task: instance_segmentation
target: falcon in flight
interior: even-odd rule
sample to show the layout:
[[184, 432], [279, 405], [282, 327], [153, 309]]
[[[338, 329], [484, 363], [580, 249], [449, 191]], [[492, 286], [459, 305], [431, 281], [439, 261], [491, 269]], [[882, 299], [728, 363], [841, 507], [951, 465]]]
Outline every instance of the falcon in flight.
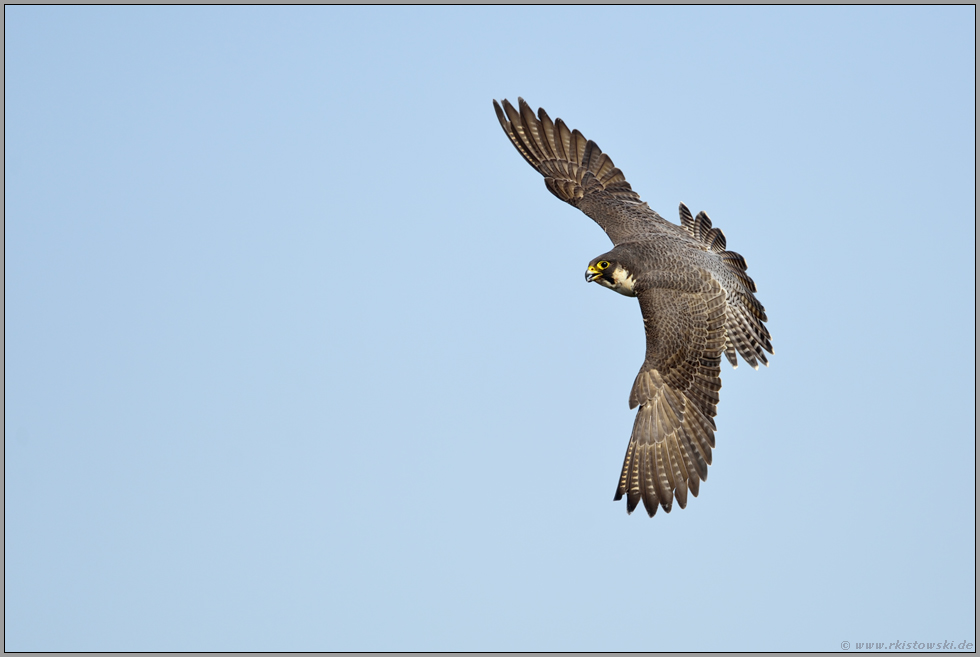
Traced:
[[639, 406], [614, 499], [626, 497], [628, 514], [642, 501], [649, 516], [654, 516], [659, 506], [669, 513], [675, 497], [680, 508], [686, 507], [688, 491], [697, 497], [700, 481], [705, 480], [713, 446], [722, 354], [737, 368], [737, 353], [754, 368], [767, 363], [766, 352], [773, 354], [764, 306], [755, 298], [756, 286], [746, 272], [746, 262], [740, 254], [726, 250], [726, 238], [703, 211], [695, 217], [683, 203], [679, 207], [681, 226], [668, 222], [642, 201], [610, 158], [577, 130], [570, 130], [560, 118], [554, 122], [542, 108], [536, 114], [521, 97], [516, 108], [506, 100], [493, 105], [502, 128], [522, 157], [544, 177], [548, 191], [591, 217], [607, 234], [615, 248], [591, 260], [585, 274], [586, 282], [594, 282], [626, 296], [638, 297], [646, 333], [646, 357], [630, 392], [630, 409]]

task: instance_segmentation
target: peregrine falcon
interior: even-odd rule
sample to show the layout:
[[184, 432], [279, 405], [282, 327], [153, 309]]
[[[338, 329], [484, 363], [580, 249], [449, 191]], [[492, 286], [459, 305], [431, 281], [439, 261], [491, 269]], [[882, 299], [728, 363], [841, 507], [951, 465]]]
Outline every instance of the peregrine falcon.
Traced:
[[714, 440], [716, 407], [719, 399], [721, 354], [736, 368], [738, 354], [755, 369], [773, 353], [765, 310], [754, 295], [757, 286], [747, 274], [745, 258], [726, 249], [726, 238], [703, 211], [695, 217], [683, 203], [679, 204], [680, 227], [666, 220], [642, 201], [610, 158], [577, 130], [570, 130], [560, 118], [554, 122], [542, 108], [536, 114], [521, 97], [516, 109], [506, 100], [493, 103], [500, 125], [523, 158], [544, 177], [547, 188], [553, 195], [584, 212], [604, 230], [615, 247], [590, 261], [584, 278], [624, 295], [638, 298], [646, 333], [646, 356], [629, 396], [630, 409], [639, 406], [614, 499], [626, 497], [628, 514], [642, 501], [650, 518], [660, 506], [669, 514], [675, 497], [680, 508], [686, 508], [688, 491], [697, 497], [700, 481], [706, 480]]

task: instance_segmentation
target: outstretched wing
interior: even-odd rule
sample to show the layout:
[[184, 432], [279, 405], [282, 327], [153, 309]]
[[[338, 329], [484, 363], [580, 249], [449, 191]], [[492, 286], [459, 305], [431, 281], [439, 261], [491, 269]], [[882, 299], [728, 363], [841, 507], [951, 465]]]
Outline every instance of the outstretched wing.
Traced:
[[716, 407], [720, 388], [720, 359], [725, 346], [726, 301], [724, 289], [708, 272], [696, 272], [680, 289], [647, 289], [638, 294], [647, 336], [647, 355], [630, 394], [630, 408], [639, 407], [615, 498], [627, 497], [627, 510], [631, 513], [642, 499], [647, 513], [652, 517], [660, 506], [669, 513], [675, 495], [681, 508], [686, 506], [688, 489], [697, 497], [700, 481], [706, 479], [714, 441]]
[[502, 107], [495, 99], [493, 103], [500, 124], [517, 150], [531, 166], [544, 176], [547, 188], [560, 199], [578, 208], [598, 223], [616, 245], [649, 234], [652, 226], [678, 228], [665, 220], [647, 206], [626, 180], [624, 175], [592, 140], [588, 140], [577, 130], [570, 130], [560, 118], [553, 122], [542, 107], [536, 115], [522, 98], [518, 98], [517, 110], [505, 99]]

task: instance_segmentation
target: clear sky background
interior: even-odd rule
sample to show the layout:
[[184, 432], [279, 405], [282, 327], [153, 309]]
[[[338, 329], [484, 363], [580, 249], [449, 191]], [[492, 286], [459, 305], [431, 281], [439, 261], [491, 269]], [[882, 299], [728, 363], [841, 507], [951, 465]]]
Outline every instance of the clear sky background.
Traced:
[[[5, 646], [7, 650], [839, 650], [842, 642], [975, 641], [975, 8], [145, 8], [7, 7], [5, 11]], [[634, 416], [627, 398], [646, 347], [637, 302], [583, 281], [585, 266], [611, 246], [598, 225], [552, 196], [504, 136], [490, 101], [520, 95], [599, 143], [651, 207], [676, 222], [678, 202], [708, 213], [746, 259], [770, 318], [775, 353], [768, 368], [724, 367], [714, 463], [697, 499], [651, 519], [612, 500]]]

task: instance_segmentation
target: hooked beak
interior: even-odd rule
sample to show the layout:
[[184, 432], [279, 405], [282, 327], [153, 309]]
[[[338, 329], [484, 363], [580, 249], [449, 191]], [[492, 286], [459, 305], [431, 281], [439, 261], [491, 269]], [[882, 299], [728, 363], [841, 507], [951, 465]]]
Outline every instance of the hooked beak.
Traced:
[[585, 275], [586, 282], [592, 282], [603, 274], [594, 266], [590, 266], [587, 271]]

